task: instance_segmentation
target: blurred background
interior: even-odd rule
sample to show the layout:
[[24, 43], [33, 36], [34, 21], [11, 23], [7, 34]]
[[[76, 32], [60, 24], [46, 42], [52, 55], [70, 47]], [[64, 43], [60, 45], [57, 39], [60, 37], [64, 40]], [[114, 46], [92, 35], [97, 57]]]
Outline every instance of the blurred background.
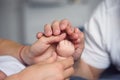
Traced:
[[60, 20], [65, 18], [69, 19], [71, 23], [75, 26], [79, 26], [82, 25], [89, 20], [90, 17], [96, 7], [102, 0], [0, 0], [0, 38], [4, 38], [14, 40], [21, 43], [26, 44], [30, 44], [34, 42], [36, 38], [36, 36], [35, 38], [37, 32], [41, 31], [43, 32], [44, 25], [47, 23], [50, 23], [55, 20]]

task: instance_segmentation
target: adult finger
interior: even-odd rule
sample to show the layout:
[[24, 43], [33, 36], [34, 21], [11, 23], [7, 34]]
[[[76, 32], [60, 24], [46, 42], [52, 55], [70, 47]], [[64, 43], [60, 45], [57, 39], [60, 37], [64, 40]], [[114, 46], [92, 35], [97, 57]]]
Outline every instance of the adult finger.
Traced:
[[68, 27], [66, 29], [67, 34], [70, 35], [74, 32], [74, 27], [71, 27], [71, 25], [68, 25]]
[[75, 34], [79, 35], [76, 37], [79, 37], [75, 39], [77, 40], [74, 40], [74, 43], [79, 43], [83, 41], [84, 41], [84, 33], [79, 30], [78, 29], [77, 27], [75, 33]]
[[[69, 38], [72, 40], [77, 40], [79, 37], [79, 32], [78, 34], [79, 29], [75, 27], [74, 30], [75, 31], [71, 34], [69, 34]], [[77, 31], [77, 32], [76, 33], [76, 31]]]
[[71, 68], [69, 67], [73, 66], [74, 62], [74, 61], [72, 57], [68, 57], [70, 58], [67, 58], [63, 60], [60, 61], [61, 65], [62, 63], [63, 69]]
[[75, 51], [75, 53], [73, 55], [75, 61], [79, 59], [80, 59], [83, 49], [77, 48]]
[[79, 35], [75, 33], [73, 33], [70, 35], [67, 36], [71, 39], [69, 40], [73, 40], [73, 41], [78, 39], [79, 37], [78, 38]]
[[74, 44], [76, 49], [74, 55], [73, 55], [75, 60], [78, 60], [76, 59], [80, 58], [81, 55], [84, 49], [85, 44], [84, 43], [84, 35], [81, 31], [79, 34], [79, 38], [80, 39], [76, 40], [75, 44]]
[[50, 24], [46, 24], [44, 27], [44, 32], [45, 36], [51, 36], [52, 34], [52, 29]]
[[56, 36], [46, 37], [46, 39], [44, 39], [44, 43], [45, 42], [48, 44], [55, 43], [60, 41], [64, 39], [65, 39], [66, 35], [66, 33], [62, 33], [61, 35]]
[[30, 48], [32, 53], [35, 53], [31, 55], [33, 56], [34, 55], [35, 56], [43, 54], [43, 52], [47, 50], [49, 47], [49, 45], [50, 47], [52, 43], [56, 43], [64, 39], [65, 39], [66, 35], [66, 33], [62, 33], [61, 35], [55, 36], [46, 37], [44, 36], [42, 37], [33, 44]]
[[52, 25], [52, 30], [54, 35], [59, 35], [60, 34], [59, 21], [55, 20], [55, 22], [54, 20], [52, 24], [51, 27]]
[[38, 32], [36, 35], [37, 40], [38, 39], [42, 37], [43, 35], [43, 33], [42, 32]]
[[60, 28], [61, 30], [65, 30], [66, 29], [69, 24], [70, 26], [70, 22], [66, 19], [64, 19], [60, 21]]

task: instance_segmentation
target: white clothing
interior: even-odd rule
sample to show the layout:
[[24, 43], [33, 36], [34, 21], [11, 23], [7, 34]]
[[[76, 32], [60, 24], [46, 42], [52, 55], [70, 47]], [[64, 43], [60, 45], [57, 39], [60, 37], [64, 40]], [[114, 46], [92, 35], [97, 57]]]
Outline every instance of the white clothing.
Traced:
[[85, 49], [82, 55], [82, 59], [88, 64], [96, 68], [101, 69], [106, 69], [112, 62], [119, 70], [120, 68], [120, 0], [106, 0], [102, 2], [93, 15], [90, 20], [85, 26]]
[[11, 56], [0, 56], [0, 70], [6, 74], [8, 76], [13, 75], [11, 74], [15, 74], [19, 72], [25, 68], [26, 67], [15, 58]]

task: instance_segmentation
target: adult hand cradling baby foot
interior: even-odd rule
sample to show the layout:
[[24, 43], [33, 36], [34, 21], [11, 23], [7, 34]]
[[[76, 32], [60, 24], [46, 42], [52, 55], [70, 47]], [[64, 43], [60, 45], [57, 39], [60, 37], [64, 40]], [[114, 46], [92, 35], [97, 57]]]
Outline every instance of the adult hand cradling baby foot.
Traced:
[[[49, 58], [51, 58], [47, 61], [52, 62], [58, 60], [59, 60], [69, 57], [73, 56], [73, 55], [75, 52], [75, 47], [73, 43], [71, 42], [69, 38], [66, 37], [68, 37], [67, 33], [64, 32], [60, 34], [66, 34], [64, 38], [65, 39], [62, 39], [58, 41], [54, 41], [49, 43], [48, 41], [47, 45], [49, 45], [49, 46], [47, 49], [45, 46], [46, 50], [42, 49], [45, 51], [44, 54], [39, 57], [39, 61], [43, 61]], [[46, 36], [45, 32], [43, 36], [43, 33], [38, 33], [37, 38], [38, 36], [38, 40], [43, 40], [43, 41], [48, 39], [52, 36]], [[51, 35], [54, 37], [61, 36], [59, 35]], [[41, 41], [43, 43], [40, 43], [45, 45], [47, 43], [45, 43]], [[50, 25], [45, 25], [45, 27], [48, 27]], [[40, 34], [40, 38], [39, 36]]]
[[[79, 59], [84, 48], [84, 35], [78, 28], [72, 27], [71, 23], [67, 20], [66, 19], [64, 20], [59, 21], [55, 21], [51, 24], [48, 24], [44, 26], [44, 34], [46, 37], [55, 36], [59, 36], [61, 34], [66, 33], [67, 36], [65, 36], [67, 37], [57, 43], [57, 45], [53, 45], [57, 48], [55, 48], [57, 53], [55, 54], [58, 54], [58, 57], [62, 56], [63, 57], [73, 56], [74, 60], [78, 60]], [[41, 33], [38, 33], [37, 36], [38, 39], [41, 38]]]
[[54, 61], [64, 59], [68, 57], [71, 57], [73, 54], [75, 50], [74, 46], [72, 42], [66, 39], [66, 37], [63, 37], [65, 38], [59, 41], [60, 42], [56, 41], [53, 43], [51, 43], [51, 42], [47, 44], [43, 42], [45, 41], [43, 40], [46, 40], [50, 38], [50, 37], [43, 36], [38, 39], [41, 40], [41, 44], [45, 45], [45, 44], [50, 46], [47, 48], [46, 49], [44, 53], [44, 54], [39, 57], [39, 61], [44, 61], [48, 60], [49, 64], [50, 63]]
[[48, 25], [48, 24], [44, 26], [44, 33], [38, 33], [37, 36], [38, 40], [31, 46], [27, 46], [23, 49], [22, 49], [21, 53], [21, 57], [25, 64], [26, 63], [28, 65], [34, 64], [39, 62], [41, 61], [48, 60], [48, 62], [52, 62], [56, 60], [57, 59], [63, 58], [71, 56], [73, 56], [74, 60], [78, 60], [80, 57], [84, 47], [84, 36], [82, 32], [80, 32], [78, 28], [71, 27], [73, 26], [67, 21], [69, 20], [63, 20], [61, 21], [55, 21], [50, 25]]

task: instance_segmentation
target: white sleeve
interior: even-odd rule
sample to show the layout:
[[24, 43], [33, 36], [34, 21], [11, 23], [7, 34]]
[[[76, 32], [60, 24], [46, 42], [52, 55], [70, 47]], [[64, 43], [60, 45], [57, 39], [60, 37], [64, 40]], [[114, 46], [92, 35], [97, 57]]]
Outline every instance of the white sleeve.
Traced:
[[109, 55], [106, 49], [106, 42], [105, 38], [107, 35], [105, 31], [106, 31], [106, 26], [105, 28], [106, 20], [106, 9], [105, 2], [103, 2], [97, 9], [90, 20], [89, 23], [88, 22], [85, 26], [85, 48], [82, 55], [82, 60], [91, 66], [92, 66], [99, 69], [106, 69], [110, 64]]
[[15, 58], [11, 56], [0, 56], [0, 70], [6, 74], [8, 76], [15, 74], [19, 72], [25, 68], [26, 67]]

